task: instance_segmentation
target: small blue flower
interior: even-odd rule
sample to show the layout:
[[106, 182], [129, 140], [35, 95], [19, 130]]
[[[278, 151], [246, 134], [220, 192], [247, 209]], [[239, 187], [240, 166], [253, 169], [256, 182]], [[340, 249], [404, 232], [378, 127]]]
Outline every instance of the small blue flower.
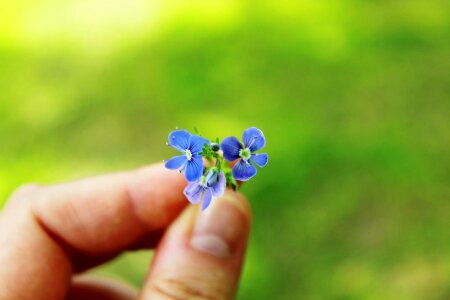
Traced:
[[261, 149], [266, 145], [266, 141], [262, 131], [255, 127], [252, 127], [245, 130], [242, 136], [243, 143], [242, 145], [236, 137], [228, 137], [224, 139], [221, 144], [221, 148], [225, 159], [231, 162], [239, 159], [233, 167], [232, 172], [233, 177], [237, 180], [246, 181], [256, 175], [257, 171], [256, 167], [252, 164], [254, 163], [260, 167], [264, 167], [268, 161], [268, 153], [259, 154], [253, 153], [256, 151]]
[[196, 204], [203, 200], [201, 209], [204, 210], [210, 205], [213, 196], [217, 198], [222, 196], [224, 193], [226, 184], [226, 180], [223, 171], [218, 172], [217, 168], [213, 168], [205, 175], [201, 176], [198, 180], [194, 182], [190, 182], [184, 191], [185, 195], [192, 204]]
[[203, 162], [202, 157], [200, 154], [205, 144], [209, 144], [209, 140], [206, 139], [197, 135], [191, 135], [187, 130], [177, 130], [170, 133], [168, 138], [169, 140], [168, 145], [183, 153], [183, 155], [173, 157], [165, 162], [165, 167], [172, 170], [177, 169], [184, 173], [186, 178], [190, 183], [197, 180], [203, 175]]

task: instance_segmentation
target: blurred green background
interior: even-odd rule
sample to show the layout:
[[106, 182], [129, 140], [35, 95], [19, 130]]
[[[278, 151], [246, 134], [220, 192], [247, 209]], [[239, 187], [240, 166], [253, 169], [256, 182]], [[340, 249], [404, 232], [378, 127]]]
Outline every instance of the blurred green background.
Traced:
[[[55, 183], [95, 174], [138, 167], [170, 157], [175, 153], [165, 147], [167, 135], [175, 126], [191, 129], [196, 125], [206, 137], [238, 135], [247, 127], [256, 126], [263, 130], [268, 141], [269, 164], [242, 190], [251, 201], [254, 211], [254, 227], [238, 299], [450, 299], [450, 137], [448, 123], [450, 112], [450, 7], [447, 1], [416, 0], [368, 1], [353, 0], [331, 1], [247, 1], [29, 0], [25, 1], [3, 1], [0, 6], [0, 207], [17, 186], [26, 182]], [[125, 280], [137, 286], [142, 283], [151, 254], [146, 251], [127, 255], [95, 272]]]

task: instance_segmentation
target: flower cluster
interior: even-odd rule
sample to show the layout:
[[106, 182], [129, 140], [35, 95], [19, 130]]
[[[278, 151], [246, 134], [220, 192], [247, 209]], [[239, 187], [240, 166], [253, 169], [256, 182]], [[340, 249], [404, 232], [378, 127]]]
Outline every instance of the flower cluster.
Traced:
[[256, 175], [257, 171], [255, 166], [264, 167], [268, 161], [268, 155], [265, 153], [259, 154], [255, 152], [265, 147], [266, 141], [262, 131], [254, 126], [245, 130], [243, 133], [241, 142], [235, 137], [227, 137], [220, 142], [218, 138], [213, 142], [196, 134], [192, 134], [185, 130], [175, 130], [169, 134], [167, 145], [172, 147], [183, 154], [173, 157], [165, 162], [165, 167], [172, 170], [178, 170], [183, 173], [188, 183], [184, 191], [185, 196], [193, 205], [202, 202], [202, 210], [206, 209], [209, 205], [214, 197], [220, 197], [224, 192], [227, 185], [236, 190], [238, 186], [236, 181], [247, 181]]

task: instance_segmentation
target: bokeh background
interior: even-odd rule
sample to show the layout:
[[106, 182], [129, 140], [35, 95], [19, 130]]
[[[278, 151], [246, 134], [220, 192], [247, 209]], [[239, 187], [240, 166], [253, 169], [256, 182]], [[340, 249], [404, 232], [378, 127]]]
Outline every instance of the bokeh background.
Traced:
[[[450, 137], [448, 123], [450, 112], [450, 12], [449, 2], [436, 0], [247, 1], [25, 0], [1, 2], [0, 8], [0, 208], [17, 185], [30, 181], [50, 184], [100, 173], [133, 168], [172, 156], [173, 152], [165, 146], [167, 134], [177, 126], [191, 130], [195, 125], [209, 138], [239, 135], [246, 127], [257, 126], [263, 130], [268, 141], [269, 165], [241, 190], [251, 201], [254, 211], [254, 227], [238, 299], [450, 299]], [[121, 279], [137, 286], [142, 283], [151, 256], [150, 252], [129, 253], [94, 272]]]

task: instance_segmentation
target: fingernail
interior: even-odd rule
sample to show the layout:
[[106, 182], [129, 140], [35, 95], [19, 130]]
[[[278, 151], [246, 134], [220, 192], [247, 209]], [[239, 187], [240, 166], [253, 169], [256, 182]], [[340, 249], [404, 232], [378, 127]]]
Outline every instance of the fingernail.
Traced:
[[224, 196], [218, 199], [214, 199], [212, 204], [206, 211], [198, 212], [196, 221], [190, 243], [192, 247], [201, 252], [218, 257], [228, 257], [232, 256], [241, 244], [245, 242], [248, 232], [249, 223], [248, 218], [242, 203], [235, 192], [227, 192]]

